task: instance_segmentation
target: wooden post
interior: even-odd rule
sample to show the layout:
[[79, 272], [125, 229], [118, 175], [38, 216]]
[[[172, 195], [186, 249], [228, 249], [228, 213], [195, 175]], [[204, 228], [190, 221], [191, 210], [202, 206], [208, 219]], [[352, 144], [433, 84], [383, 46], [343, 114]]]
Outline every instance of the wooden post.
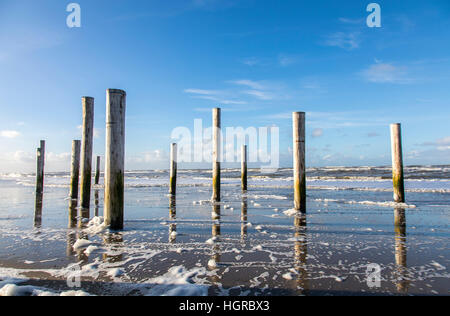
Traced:
[[304, 213], [306, 212], [306, 181], [305, 158], [305, 112], [293, 112], [293, 145], [294, 151], [293, 155], [294, 169], [294, 191], [295, 209]]
[[247, 179], [248, 175], [247, 162], [247, 147], [246, 145], [242, 145], [241, 154], [241, 181], [242, 191], [245, 192], [247, 191]]
[[404, 178], [403, 164], [402, 143], [401, 128], [401, 124], [391, 124], [391, 134], [392, 156], [393, 182], [394, 192], [394, 198], [395, 202], [400, 203], [405, 203]]
[[82, 134], [81, 157], [81, 190], [80, 195], [81, 207], [83, 211], [88, 213], [82, 216], [89, 217], [90, 199], [91, 188], [92, 168], [92, 153], [93, 141], [94, 107], [94, 99], [90, 97], [82, 97], [83, 115]]
[[124, 176], [125, 146], [125, 123], [126, 101], [126, 92], [121, 90], [111, 89], [107, 89], [106, 116], [106, 145], [105, 168], [105, 189], [104, 204], [105, 222], [112, 230], [119, 230], [123, 229], [124, 213]]
[[101, 157], [99, 156], [97, 156], [96, 164], [96, 168], [95, 183], [97, 186], [99, 183], [101, 171], [101, 166], [100, 161], [101, 163]]
[[213, 191], [212, 202], [220, 202], [221, 198], [220, 188], [221, 184], [221, 169], [220, 171], [221, 165], [220, 163], [221, 159], [220, 147], [221, 139], [221, 109], [216, 107], [213, 111], [213, 154]]
[[70, 200], [70, 204], [72, 208], [76, 208], [78, 204], [79, 183], [80, 167], [80, 161], [81, 141], [79, 140], [74, 140], [72, 143], [72, 147], [71, 168], [71, 172], [70, 195], [69, 193]]
[[40, 143], [40, 148], [37, 149], [37, 162], [36, 183], [36, 195], [40, 195], [43, 193], [44, 183], [44, 176], [45, 156], [45, 141], [41, 140]]
[[42, 219], [43, 196], [44, 186], [44, 179], [45, 157], [45, 141], [41, 139], [40, 144], [40, 148], [37, 149], [37, 160], [36, 181], [36, 185], [35, 208], [35, 213], [34, 226], [37, 228], [41, 227]]
[[174, 143], [171, 146], [171, 150], [170, 157], [171, 161], [170, 170], [170, 189], [169, 193], [172, 195], [176, 195], [177, 172], [177, 145], [178, 144]]

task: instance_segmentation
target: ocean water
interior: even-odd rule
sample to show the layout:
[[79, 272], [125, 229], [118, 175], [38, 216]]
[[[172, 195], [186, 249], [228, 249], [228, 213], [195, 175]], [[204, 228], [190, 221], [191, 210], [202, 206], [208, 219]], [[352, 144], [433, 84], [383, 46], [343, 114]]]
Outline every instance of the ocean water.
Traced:
[[258, 170], [249, 170], [249, 191], [243, 195], [239, 186], [240, 170], [222, 170], [222, 202], [218, 205], [211, 204], [211, 170], [179, 170], [179, 183], [176, 201], [168, 197], [168, 171], [131, 171], [126, 173], [125, 208], [125, 231], [109, 232], [102, 227], [103, 205], [103, 189], [101, 184], [93, 187], [89, 219], [69, 219], [69, 173], [50, 173], [46, 175], [42, 216], [35, 218], [34, 174], [0, 174], [0, 295], [45, 295], [66, 294], [121, 295], [352, 295], [446, 295], [450, 295], [449, 252], [450, 222], [450, 166], [413, 166], [405, 168], [407, 204], [394, 204], [390, 167], [328, 167], [307, 169], [307, 215], [293, 213], [292, 169], [282, 169], [272, 174], [263, 174]]

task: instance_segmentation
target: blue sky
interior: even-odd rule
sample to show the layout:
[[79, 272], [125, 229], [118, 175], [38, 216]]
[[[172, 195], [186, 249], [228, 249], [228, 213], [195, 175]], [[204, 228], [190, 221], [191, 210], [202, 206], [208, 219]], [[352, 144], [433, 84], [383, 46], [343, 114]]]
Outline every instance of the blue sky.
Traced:
[[105, 90], [110, 87], [127, 90], [127, 169], [163, 168], [167, 166], [171, 132], [175, 127], [184, 126], [193, 129], [194, 118], [203, 119], [205, 125], [211, 124], [211, 107], [223, 107], [223, 126], [274, 126], [280, 126], [281, 162], [284, 167], [291, 164], [291, 111], [307, 111], [307, 165], [312, 166], [335, 165], [390, 165], [389, 123], [403, 123], [405, 164], [450, 164], [450, 84], [450, 2], [446, 0], [412, 1], [378, 1], [382, 10], [382, 28], [369, 28], [366, 24], [368, 1], [209, 0], [131, 1], [78, 0], [82, 11], [82, 27], [69, 29], [66, 25], [68, 0], [31, 1], [17, 0], [0, 0], [0, 172], [34, 171], [35, 149], [42, 138], [47, 140], [47, 171], [69, 170], [71, 139], [80, 139], [81, 96], [91, 96], [96, 98], [94, 153], [104, 155]]

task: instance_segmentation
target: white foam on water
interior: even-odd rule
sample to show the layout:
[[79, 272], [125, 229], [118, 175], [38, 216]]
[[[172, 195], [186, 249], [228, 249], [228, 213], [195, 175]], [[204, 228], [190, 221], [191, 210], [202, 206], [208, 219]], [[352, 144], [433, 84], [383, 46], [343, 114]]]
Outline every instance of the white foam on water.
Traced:
[[[207, 296], [208, 294], [209, 285], [203, 282], [197, 283], [195, 278], [200, 275], [206, 275], [207, 273], [206, 268], [196, 268], [188, 270], [183, 266], [176, 266], [171, 268], [170, 268], [168, 272], [162, 276], [150, 279], [146, 283], [142, 288], [142, 290], [146, 296]], [[149, 288], [145, 287], [149, 286]]]
[[76, 251], [80, 250], [85, 249], [92, 245], [92, 241], [87, 240], [83, 239], [79, 239], [74, 243], [73, 248]]
[[331, 202], [333, 203], [352, 204], [368, 205], [375, 206], [383, 207], [396, 208], [416, 208], [416, 206], [411, 204], [401, 203], [392, 202], [384, 201], [386, 202], [368, 201], [356, 201], [352, 200], [334, 199], [322, 199], [318, 198], [320, 199], [314, 199], [314, 201], [326, 203], [327, 204]]
[[298, 215], [300, 212], [297, 210], [293, 209], [289, 209], [289, 210], [283, 212], [283, 214], [284, 214], [289, 217], [292, 217]]

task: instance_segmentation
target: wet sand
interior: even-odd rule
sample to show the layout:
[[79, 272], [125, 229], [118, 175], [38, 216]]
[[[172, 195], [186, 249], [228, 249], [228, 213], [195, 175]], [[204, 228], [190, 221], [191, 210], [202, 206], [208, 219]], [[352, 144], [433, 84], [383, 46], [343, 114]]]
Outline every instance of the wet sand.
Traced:
[[[223, 203], [215, 206], [208, 202], [211, 192], [209, 187], [184, 186], [179, 188], [176, 203], [167, 196], [167, 187], [134, 187], [126, 189], [126, 212], [125, 231], [115, 234], [102, 229], [99, 217], [89, 224], [78, 217], [70, 224], [66, 187], [54, 187], [45, 191], [41, 222], [35, 223], [33, 187], [2, 184], [0, 198], [3, 202], [0, 216], [0, 288], [6, 284], [32, 285], [31, 289], [20, 294], [39, 294], [36, 289], [56, 294], [66, 291], [81, 291], [96, 295], [450, 295], [449, 221], [450, 199], [447, 193], [412, 192], [408, 194], [408, 205], [396, 209], [386, 202], [392, 200], [392, 192], [374, 191], [342, 191], [309, 189], [308, 194], [308, 213], [304, 215], [287, 212], [292, 206], [292, 193], [288, 187], [251, 187], [248, 194], [242, 195], [237, 186], [224, 187]], [[381, 267], [380, 287], [369, 287], [367, 280], [367, 266], [375, 263]], [[103, 191], [99, 188], [93, 191], [90, 218], [102, 214]], [[81, 267], [81, 287], [70, 288], [67, 283]]]

